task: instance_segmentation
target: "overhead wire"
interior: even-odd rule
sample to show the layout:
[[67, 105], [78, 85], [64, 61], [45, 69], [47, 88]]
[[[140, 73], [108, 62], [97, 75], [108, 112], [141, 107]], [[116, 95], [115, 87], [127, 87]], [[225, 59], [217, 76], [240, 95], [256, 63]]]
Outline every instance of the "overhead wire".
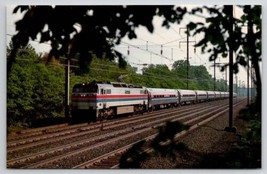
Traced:
[[[152, 77], [158, 79], [166, 80], [166, 78], [169, 79], [171, 79], [170, 78], [175, 80], [186, 81], [187, 79], [188, 78], [182, 78], [180, 77], [184, 75], [178, 74], [176, 74], [180, 76], [174, 76], [158, 74], [154, 74], [149, 72], [145, 72], [145, 74], [140, 75], [143, 77]], [[108, 72], [121, 73], [126, 73], [125, 71], [117, 70], [113, 70], [98, 68], [91, 67], [90, 69], [92, 70]], [[62, 67], [68, 66], [67, 64], [57, 63], [52, 62], [48, 62], [48, 65], [57, 66], [64, 66]], [[196, 78], [192, 79], [188, 79], [190, 81], [208, 81], [211, 79], [203, 79]], [[112, 65], [96, 64], [97, 65], [105, 66], [116, 67], [116, 65]], [[75, 65], [70, 65], [70, 67], [75, 68], [79, 68], [79, 66]], [[18, 60], [25, 61], [30, 61], [27, 59], [23, 59], [19, 58]], [[165, 71], [159, 70], [157, 70], [163, 72]], [[35, 63], [39, 63], [41, 62], [37, 62]]]
[[[139, 46], [127, 43], [123, 41], [122, 42], [122, 43], [127, 45], [126, 46], [125, 48], [130, 45], [132, 47], [139, 49], [143, 51], [145, 51], [149, 53], [166, 59], [170, 61], [172, 61], [174, 60], [167, 57], [168, 56], [161, 55], [152, 51], [141, 48]], [[158, 44], [150, 41], [147, 41], [143, 39], [139, 38], [139, 40], [143, 40], [144, 41], [153, 43], [155, 45], [148, 45], [150, 46], [154, 46], [167, 45], [167, 44], [175, 42], [183, 39], [187, 37], [184, 37], [170, 41], [167, 42], [162, 44]], [[46, 43], [41, 43], [38, 41], [33, 40], [33, 42], [36, 42], [40, 44], [44, 44], [50, 46], [50, 44]], [[195, 54], [201, 61], [202, 62], [204, 63], [202, 59], [196, 54]], [[72, 67], [78, 68], [80, 66], [70, 65]], [[7, 35], [12, 37], [14, 35], [8, 34]], [[100, 69], [96, 69], [101, 71], [103, 70]], [[68, 65], [62, 64], [60, 64], [66, 66]], [[166, 47], [171, 47], [169, 46], [163, 46]], [[112, 66], [110, 65], [105, 65], [108, 66]], [[178, 78], [176, 77], [171, 77], [174, 78]], [[156, 35], [160, 36], [159, 34]], [[141, 61], [140, 58], [139, 61]], [[174, 28], [173, 30], [175, 31]], [[166, 40], [165, 37], [164, 39]], [[182, 49], [181, 51], [183, 52]], [[136, 62], [135, 64], [137, 64]], [[114, 66], [116, 66], [115, 64]], [[95, 69], [94, 67], [93, 69]]]
[[151, 53], [155, 55], [166, 59], [170, 61], [172, 60], [166, 56], [162, 55], [159, 54], [149, 50], [144, 49], [134, 45], [128, 43], [123, 41], [120, 42], [123, 44], [125, 44], [130, 46], [141, 50], [147, 52]]

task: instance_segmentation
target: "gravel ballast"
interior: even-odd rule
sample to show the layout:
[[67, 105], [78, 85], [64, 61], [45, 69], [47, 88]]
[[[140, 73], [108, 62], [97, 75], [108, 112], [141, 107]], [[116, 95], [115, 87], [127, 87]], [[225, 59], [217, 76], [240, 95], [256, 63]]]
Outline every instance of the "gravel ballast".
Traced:
[[179, 142], [185, 143], [189, 149], [186, 153], [176, 155], [176, 160], [172, 160], [168, 158], [154, 156], [145, 161], [141, 164], [141, 168], [146, 169], [180, 169], [185, 168], [189, 169], [200, 168], [213, 168], [213, 164], [209, 165], [202, 165], [204, 160], [208, 159], [212, 160], [211, 163], [215, 163], [215, 166], [224, 166], [224, 164], [216, 164], [216, 158], [225, 156], [224, 154], [228, 153], [236, 142], [240, 141], [240, 134], [242, 134], [244, 130], [243, 122], [236, 117], [241, 109], [246, 107], [244, 101], [243, 104], [239, 105], [234, 109], [234, 113], [235, 117], [234, 125], [237, 129], [237, 133], [227, 132], [223, 129], [228, 126], [229, 117], [227, 112], [226, 113], [206, 124], [191, 132], [179, 140]]

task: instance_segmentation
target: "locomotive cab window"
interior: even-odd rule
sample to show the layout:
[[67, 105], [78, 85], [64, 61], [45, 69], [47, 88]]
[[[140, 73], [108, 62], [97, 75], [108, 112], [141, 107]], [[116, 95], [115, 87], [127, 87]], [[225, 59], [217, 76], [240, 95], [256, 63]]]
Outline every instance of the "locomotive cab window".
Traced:
[[73, 87], [73, 92], [80, 93], [97, 93], [98, 91], [98, 86], [95, 84], [91, 84], [91, 83], [89, 84], [85, 83], [87, 84], [82, 83], [84, 84], [78, 84]]
[[85, 85], [84, 90], [84, 92], [88, 92], [97, 93], [98, 89], [98, 86], [95, 84], [87, 84], [89, 85]]

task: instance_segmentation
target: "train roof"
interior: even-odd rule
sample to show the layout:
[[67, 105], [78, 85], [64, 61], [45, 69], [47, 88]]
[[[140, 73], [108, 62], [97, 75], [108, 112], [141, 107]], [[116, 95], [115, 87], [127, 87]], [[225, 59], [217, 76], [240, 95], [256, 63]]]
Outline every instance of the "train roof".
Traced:
[[177, 90], [176, 89], [172, 89], [158, 88], [146, 88], [148, 91], [153, 92], [177, 92]]
[[177, 89], [178, 91], [183, 92], [195, 93], [195, 90], [181, 89]]
[[92, 85], [103, 86], [115, 87], [115, 88], [117, 87], [120, 88], [118, 87], [122, 88], [120, 87], [129, 88], [144, 88], [142, 87], [137, 85], [124, 83], [125, 82], [117, 82], [101, 81], [91, 81], [93, 82], [88, 82], [76, 84], [75, 86], [81, 86], [90, 85], [88, 86]]

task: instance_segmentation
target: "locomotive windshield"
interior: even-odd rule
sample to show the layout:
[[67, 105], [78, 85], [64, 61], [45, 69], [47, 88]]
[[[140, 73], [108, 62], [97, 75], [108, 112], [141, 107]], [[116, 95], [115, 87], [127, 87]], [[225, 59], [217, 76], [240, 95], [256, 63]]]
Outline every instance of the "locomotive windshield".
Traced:
[[84, 83], [82, 84], [76, 84], [73, 88], [73, 92], [76, 93], [97, 93], [98, 91], [98, 87], [96, 83]]

